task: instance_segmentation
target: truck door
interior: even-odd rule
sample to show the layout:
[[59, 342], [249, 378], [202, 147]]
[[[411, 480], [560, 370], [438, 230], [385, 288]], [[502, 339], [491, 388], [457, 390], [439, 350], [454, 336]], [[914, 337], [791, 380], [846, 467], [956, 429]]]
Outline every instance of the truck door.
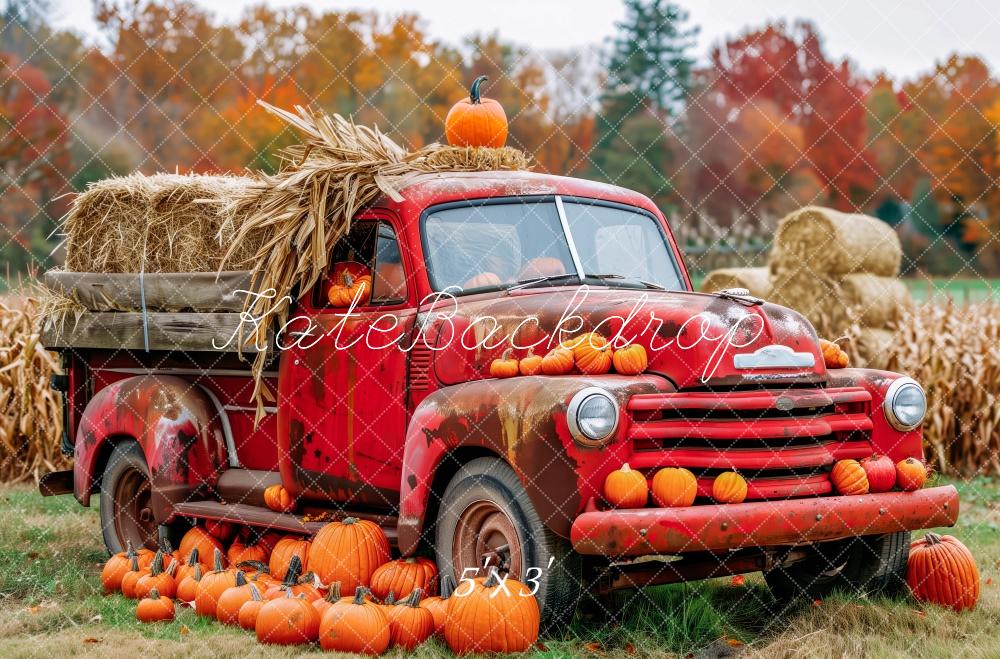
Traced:
[[[355, 220], [350, 233], [334, 247], [327, 275], [293, 312], [284, 344], [295, 342], [281, 357], [279, 372], [279, 461], [282, 480], [291, 491], [315, 500], [337, 501], [347, 508], [389, 509], [397, 505], [406, 425], [406, 362], [408, 353], [400, 349], [397, 337], [409, 335], [416, 317], [415, 291], [407, 276], [414, 271], [399, 246], [393, 217], [387, 214], [368, 214]], [[372, 280], [370, 300], [362, 298], [352, 311], [332, 305], [328, 298], [329, 287], [344, 283], [337, 275], [346, 269], [355, 281], [368, 275]], [[311, 327], [309, 336], [295, 334]]]

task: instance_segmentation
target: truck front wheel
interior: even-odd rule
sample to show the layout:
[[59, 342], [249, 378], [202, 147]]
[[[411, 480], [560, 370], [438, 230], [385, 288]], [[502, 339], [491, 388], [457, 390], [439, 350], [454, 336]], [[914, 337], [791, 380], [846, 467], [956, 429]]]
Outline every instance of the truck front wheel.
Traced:
[[503, 461], [495, 458], [478, 458], [463, 465], [449, 483], [441, 500], [436, 525], [436, 559], [442, 573], [450, 572], [457, 580], [487, 576], [489, 568], [496, 568], [499, 574], [519, 581], [536, 590], [536, 596], [540, 606], [543, 631], [549, 635], [556, 633], [572, 620], [581, 589], [581, 567], [579, 555], [572, 551], [567, 541], [552, 534], [544, 525], [513, 469]]
[[765, 579], [774, 595], [780, 599], [821, 598], [836, 590], [869, 594], [894, 594], [904, 587], [910, 540], [910, 531], [878, 536], [865, 536], [844, 540], [820, 543], [811, 548], [807, 557], [784, 567], [778, 567], [765, 573]]
[[140, 446], [135, 441], [125, 440], [117, 443], [112, 451], [105, 468], [100, 486], [100, 515], [104, 540], [108, 550], [113, 554], [124, 550], [127, 540], [135, 547], [157, 548], [158, 528], [152, 512], [151, 501], [152, 488], [148, 466]]

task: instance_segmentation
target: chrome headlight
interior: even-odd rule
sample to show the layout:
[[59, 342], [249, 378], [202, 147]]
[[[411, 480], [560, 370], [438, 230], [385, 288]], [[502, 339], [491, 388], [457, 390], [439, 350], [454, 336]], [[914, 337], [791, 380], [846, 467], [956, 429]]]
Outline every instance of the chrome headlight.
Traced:
[[914, 429], [922, 423], [927, 409], [926, 396], [921, 386], [911, 378], [903, 377], [892, 382], [886, 392], [883, 406], [884, 414], [891, 425], [898, 430], [907, 431]]
[[618, 426], [619, 418], [619, 407], [617, 402], [606, 390], [596, 387], [587, 387], [575, 394], [569, 404], [567, 411], [567, 422], [573, 438], [579, 443], [590, 446], [601, 445], [614, 434]]

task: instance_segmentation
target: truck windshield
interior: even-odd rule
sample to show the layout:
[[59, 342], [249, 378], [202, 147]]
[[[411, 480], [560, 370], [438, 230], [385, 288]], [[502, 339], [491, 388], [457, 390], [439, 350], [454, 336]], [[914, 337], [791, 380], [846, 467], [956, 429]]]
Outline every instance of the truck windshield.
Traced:
[[[552, 285], [574, 283], [580, 269], [588, 285], [655, 287], [675, 290], [683, 288], [677, 264], [657, 220], [644, 212], [606, 203], [564, 198], [561, 202], [562, 216], [556, 200], [512, 200], [499, 203], [481, 203], [432, 209], [425, 219], [424, 232], [428, 271], [434, 290], [456, 293], [505, 288], [545, 278]], [[574, 249], [580, 268], [574, 259]]]

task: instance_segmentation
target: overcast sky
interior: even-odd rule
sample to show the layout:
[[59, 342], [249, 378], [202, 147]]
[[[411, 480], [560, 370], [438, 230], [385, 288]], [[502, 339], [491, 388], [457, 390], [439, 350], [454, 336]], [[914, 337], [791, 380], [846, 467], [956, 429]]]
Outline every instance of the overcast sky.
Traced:
[[[702, 26], [696, 55], [704, 60], [712, 45], [728, 35], [735, 35], [749, 26], [759, 26], [769, 19], [811, 19], [818, 27], [830, 55], [850, 57], [868, 73], [883, 70], [906, 78], [927, 70], [953, 51], [983, 56], [996, 71], [1000, 66], [1000, 2], [993, 0], [683, 0], [679, 3], [690, 11], [692, 23]], [[273, 5], [309, 4], [318, 8], [370, 8], [390, 13], [418, 10], [432, 34], [452, 43], [471, 33], [498, 30], [502, 36], [535, 49], [557, 49], [599, 43], [614, 33], [614, 23], [622, 18], [625, 11], [618, 0], [502, 0], [488, 3], [468, 0], [270, 0]], [[95, 33], [90, 3], [85, 0], [55, 0], [52, 15], [60, 25]], [[261, 0], [195, 0], [226, 18], [236, 18], [247, 5], [258, 4]]]

